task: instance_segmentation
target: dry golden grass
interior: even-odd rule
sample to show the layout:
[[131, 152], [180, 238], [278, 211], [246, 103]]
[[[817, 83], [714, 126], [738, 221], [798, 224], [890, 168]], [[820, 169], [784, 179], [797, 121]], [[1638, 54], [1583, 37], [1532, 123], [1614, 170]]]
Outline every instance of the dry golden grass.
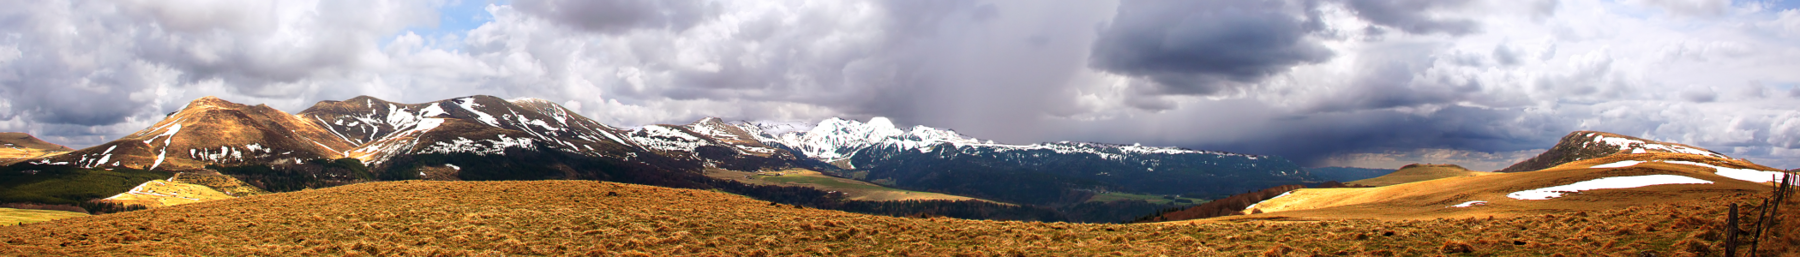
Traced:
[[586, 181], [435, 182], [409, 181], [354, 184], [332, 188], [256, 196], [0, 228], [0, 254], [54, 256], [139, 255], [495, 255], [756, 256], [789, 255], [862, 256], [872, 255], [1055, 256], [1306, 256], [1311, 255], [1414, 256], [1466, 251], [1473, 255], [1625, 254], [1634, 257], [1640, 250], [1671, 254], [1679, 243], [1704, 251], [1719, 247], [1704, 231], [1718, 225], [1723, 202], [1749, 202], [1751, 198], [1730, 196], [1649, 205], [1625, 209], [1494, 218], [1389, 221], [1375, 220], [1338, 220], [1299, 222], [1199, 222], [1123, 225], [985, 221], [886, 217], [781, 205], [718, 192]]
[[173, 181], [174, 179], [168, 180], [152, 180], [144, 183], [130, 191], [113, 196], [99, 201], [111, 202], [122, 204], [143, 206], [153, 208], [233, 198], [235, 197], [206, 186]]
[[1454, 165], [1413, 164], [1395, 171], [1389, 174], [1378, 177], [1348, 182], [1344, 182], [1351, 185], [1374, 186], [1376, 187], [1454, 177], [1475, 176], [1491, 175], [1496, 173], [1473, 171]]
[[0, 206], [0, 226], [7, 226], [18, 225], [22, 223], [26, 224], [46, 221], [74, 217], [90, 216], [86, 213], [66, 211], [52, 210], [24, 209], [5, 208]]
[[270, 192], [244, 182], [228, 175], [224, 175], [214, 171], [197, 171], [193, 172], [184, 172], [175, 174], [169, 181], [185, 183], [208, 187], [231, 196], [238, 197], [265, 194]]
[[715, 178], [727, 179], [750, 184], [788, 186], [803, 186], [822, 190], [844, 192], [847, 200], [878, 201], [939, 200], [959, 201], [964, 200], [983, 200], [975, 198], [930, 192], [913, 191], [891, 188], [867, 182], [850, 179], [834, 177], [813, 170], [799, 168], [770, 172], [748, 172], [718, 169], [709, 169], [705, 171], [707, 176]]

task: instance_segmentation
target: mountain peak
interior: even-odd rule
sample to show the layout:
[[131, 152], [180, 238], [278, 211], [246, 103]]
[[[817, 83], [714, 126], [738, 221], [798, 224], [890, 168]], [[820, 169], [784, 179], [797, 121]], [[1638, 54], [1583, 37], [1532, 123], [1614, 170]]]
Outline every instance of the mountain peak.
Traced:
[[881, 117], [877, 116], [870, 119], [865, 125], [870, 126], [877, 128], [897, 128], [892, 122], [891, 120], [885, 117]]
[[706, 117], [689, 124], [692, 125], [705, 124], [710, 125], [714, 125], [725, 126], [730, 125], [723, 122], [720, 118], [714, 117]]
[[207, 96], [191, 101], [184, 109], [218, 108], [231, 109], [247, 107], [244, 105], [232, 102], [213, 96]]
[[1677, 143], [1663, 142], [1599, 131], [1575, 131], [1565, 136], [1552, 148], [1537, 156], [1510, 166], [1496, 172], [1518, 172], [1539, 170], [1570, 162], [1607, 156], [1617, 154], [1630, 154], [1655, 152], [1689, 154], [1726, 159], [1731, 157], [1706, 149]]

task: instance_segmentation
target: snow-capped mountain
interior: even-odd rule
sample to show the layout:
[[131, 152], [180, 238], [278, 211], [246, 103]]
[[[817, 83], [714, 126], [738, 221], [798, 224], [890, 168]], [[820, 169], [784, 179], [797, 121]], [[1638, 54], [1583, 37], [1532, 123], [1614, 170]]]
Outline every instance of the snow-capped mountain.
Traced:
[[489, 96], [473, 96], [416, 104], [399, 104], [361, 95], [346, 101], [324, 101], [298, 114], [330, 131], [334, 137], [357, 146], [346, 150], [344, 155], [359, 159], [373, 166], [380, 166], [398, 155], [445, 154], [505, 155], [509, 151], [533, 151], [544, 149], [594, 157], [614, 155], [624, 156], [634, 154], [633, 144], [621, 136], [624, 131], [590, 120], [547, 101], [532, 99], [505, 100]]
[[[711, 168], [752, 171], [806, 167], [852, 178], [917, 190], [945, 192], [1023, 203], [1066, 203], [1083, 201], [1095, 192], [1117, 191], [1158, 194], [1224, 194], [1308, 180], [1308, 176], [1297, 166], [1281, 158], [1176, 148], [1068, 142], [1011, 145], [976, 139], [949, 130], [920, 126], [901, 129], [884, 117], [862, 122], [833, 118], [811, 126], [795, 124], [727, 123], [717, 118], [706, 118], [684, 125], [650, 125], [628, 130], [596, 122], [552, 102], [530, 98], [507, 100], [489, 96], [471, 96], [408, 105], [362, 96], [342, 101], [323, 101], [293, 116], [265, 106], [247, 106], [209, 97], [200, 99], [149, 128], [108, 144], [28, 161], [40, 165], [69, 165], [84, 168], [117, 167], [173, 171], [209, 168], [266, 167], [274, 171], [236, 170], [253, 183], [284, 183], [279, 174], [331, 177], [334, 181], [298, 185], [293, 188], [375, 179], [449, 178], [472, 179], [629, 179], [645, 181], [677, 179], [657, 172], [695, 172]], [[344, 163], [340, 159], [358, 159], [366, 168]]]
[[197, 169], [213, 164], [236, 165], [282, 162], [297, 162], [301, 160], [342, 158], [343, 150], [353, 147], [349, 143], [331, 138], [329, 132], [297, 117], [264, 105], [249, 106], [230, 102], [212, 97], [205, 97], [191, 102], [183, 108], [150, 127], [117, 140], [96, 146], [31, 161], [32, 164], [71, 165], [86, 168], [108, 168], [113, 167], [174, 170]]
[[1496, 172], [1516, 172], [1533, 171], [1551, 167], [1565, 163], [1607, 156], [1615, 154], [1657, 153], [1677, 153], [1698, 155], [1716, 158], [1731, 159], [1731, 157], [1710, 150], [1683, 144], [1650, 140], [1611, 133], [1594, 131], [1575, 131], [1564, 137], [1553, 147], [1537, 156], [1510, 166]]
[[[1001, 144], [964, 136], [953, 131], [922, 126], [900, 129], [888, 118], [876, 117], [865, 123], [835, 118], [824, 120], [810, 130], [773, 136], [774, 141], [765, 144], [784, 146], [850, 171], [841, 175], [907, 188], [955, 191], [951, 193], [1021, 202], [1056, 201], [1039, 197], [1070, 194], [1069, 190], [1120, 191], [1160, 194], [1227, 194], [1285, 183], [1298, 184], [1310, 178], [1299, 166], [1282, 158], [1169, 147], [1072, 142], [1043, 143], [1026, 145]], [[1007, 187], [988, 186], [998, 181], [1024, 181]]]

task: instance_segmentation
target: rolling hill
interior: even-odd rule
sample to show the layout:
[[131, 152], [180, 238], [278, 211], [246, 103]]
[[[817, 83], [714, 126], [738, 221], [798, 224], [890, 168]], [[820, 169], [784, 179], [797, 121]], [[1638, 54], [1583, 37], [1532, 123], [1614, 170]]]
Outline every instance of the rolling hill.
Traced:
[[1486, 172], [1472, 171], [1454, 164], [1411, 164], [1402, 167], [1390, 173], [1378, 177], [1347, 182], [1344, 184], [1366, 186], [1384, 186], [1430, 180], [1453, 177], [1490, 175], [1494, 173]]
[[44, 141], [26, 133], [16, 132], [0, 132], [0, 145], [5, 147], [0, 149], [0, 163], [21, 159], [40, 157], [68, 152], [75, 150], [64, 146]]
[[[1140, 224], [1081, 224], [886, 217], [781, 205], [718, 192], [590, 181], [407, 182], [366, 183], [316, 190], [263, 195], [132, 212], [72, 218], [0, 228], [0, 253], [20, 255], [622, 255], [634, 256], [709, 255], [753, 256], [788, 255], [1212, 255], [1224, 256], [1355, 255], [1544, 255], [1581, 252], [1646, 253], [1662, 256], [1683, 253], [1716, 253], [1718, 234], [1704, 232], [1721, 221], [1699, 218], [1722, 212], [1717, 204], [1682, 201], [1651, 203], [1633, 208], [1572, 213], [1431, 220], [1331, 220], [1308, 222], [1269, 222], [1265, 221]], [[1750, 198], [1724, 198], [1717, 201], [1750, 202]], [[1779, 236], [1794, 238], [1791, 230]]]

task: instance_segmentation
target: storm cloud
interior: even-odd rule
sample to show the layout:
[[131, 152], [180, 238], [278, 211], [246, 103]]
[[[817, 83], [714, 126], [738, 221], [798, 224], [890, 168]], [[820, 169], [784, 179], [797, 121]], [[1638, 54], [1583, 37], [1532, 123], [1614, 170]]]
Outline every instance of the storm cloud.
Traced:
[[1094, 47], [1092, 65], [1098, 69], [1120, 74], [1144, 77], [1156, 82], [1152, 93], [1168, 94], [1209, 95], [1239, 87], [1253, 85], [1266, 77], [1284, 72], [1296, 65], [1319, 62], [1331, 58], [1332, 52], [1310, 37], [1317, 28], [1306, 24], [1308, 20], [1298, 18], [1299, 7], [1283, 1], [1220, 1], [1124, 1], [1118, 8], [1118, 14]]
[[1408, 161], [1488, 165], [1544, 148], [1571, 130], [1598, 130], [1696, 145], [1777, 167], [1800, 166], [1800, 72], [1800, 10], [1787, 3], [1713, 1], [1277, 0], [1245, 1], [634, 1], [117, 1], [24, 1], [0, 10], [0, 130], [27, 131], [72, 147], [95, 145], [144, 128], [193, 99], [209, 95], [297, 112], [316, 102], [368, 95], [403, 102], [421, 102], [477, 94], [547, 98], [608, 124], [628, 127], [657, 123], [684, 123], [708, 116], [737, 120], [807, 123], [830, 117], [860, 119], [885, 115], [904, 125], [926, 125], [1011, 144], [1064, 140], [1172, 146], [1283, 156], [1310, 165], [1388, 165]]

